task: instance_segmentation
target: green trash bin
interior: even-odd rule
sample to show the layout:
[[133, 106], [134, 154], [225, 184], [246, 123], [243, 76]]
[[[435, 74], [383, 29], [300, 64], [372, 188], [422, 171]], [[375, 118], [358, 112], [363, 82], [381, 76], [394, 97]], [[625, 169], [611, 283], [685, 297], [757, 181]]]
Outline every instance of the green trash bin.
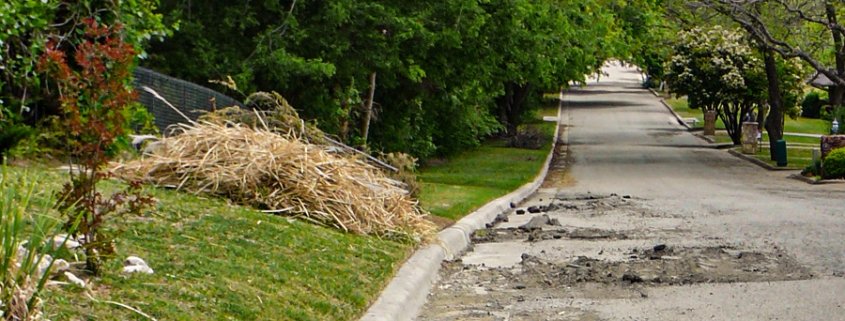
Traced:
[[776, 149], [775, 151], [776, 161], [777, 166], [782, 167], [787, 166], [788, 162], [787, 158], [787, 154], [786, 141], [784, 140], [778, 140], [775, 145]]

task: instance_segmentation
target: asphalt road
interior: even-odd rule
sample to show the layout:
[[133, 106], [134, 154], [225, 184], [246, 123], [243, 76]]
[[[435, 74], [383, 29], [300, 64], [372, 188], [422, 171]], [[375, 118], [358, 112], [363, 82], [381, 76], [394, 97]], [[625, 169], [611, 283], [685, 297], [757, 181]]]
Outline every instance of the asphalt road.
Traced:
[[[569, 143], [566, 178], [557, 186], [542, 189], [522, 206], [551, 204], [568, 205], [568, 209], [550, 209], [546, 214], [560, 222], [560, 226], [547, 225], [530, 237], [513, 229], [542, 214], [517, 215], [510, 212], [509, 220], [483, 233], [490, 238], [479, 242], [458, 262], [446, 263], [419, 320], [845, 320], [845, 202], [845, 185], [811, 185], [787, 178], [789, 172], [771, 172], [711, 147], [679, 126], [655, 96], [641, 89], [638, 71], [614, 65], [604, 69], [609, 75], [565, 95]], [[667, 244], [667, 252], [643, 253], [658, 244]], [[584, 196], [605, 197], [612, 194], [632, 196], [586, 200]]]

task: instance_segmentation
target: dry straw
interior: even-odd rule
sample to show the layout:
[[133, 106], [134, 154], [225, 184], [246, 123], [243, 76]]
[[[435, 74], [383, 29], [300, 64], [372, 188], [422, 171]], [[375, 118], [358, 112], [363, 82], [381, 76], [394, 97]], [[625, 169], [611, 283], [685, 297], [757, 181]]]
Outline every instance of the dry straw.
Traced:
[[349, 232], [422, 242], [432, 236], [435, 230], [434, 226], [425, 219], [426, 214], [408, 194], [381, 171], [355, 158], [331, 154], [319, 146], [306, 143], [293, 135], [280, 135], [269, 130], [252, 128], [240, 124], [203, 122], [180, 126], [181, 134], [161, 139], [160, 147], [143, 158], [118, 165], [112, 169], [117, 176], [127, 179], [138, 179], [160, 186], [172, 186], [194, 193], [209, 193], [226, 197], [242, 204], [250, 205], [270, 213], [299, 216]]

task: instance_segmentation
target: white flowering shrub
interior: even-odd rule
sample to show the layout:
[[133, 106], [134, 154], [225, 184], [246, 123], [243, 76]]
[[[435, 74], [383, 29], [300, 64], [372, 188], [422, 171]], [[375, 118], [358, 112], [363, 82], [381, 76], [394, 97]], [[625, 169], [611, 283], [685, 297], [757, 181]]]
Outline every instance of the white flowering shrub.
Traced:
[[715, 25], [712, 29], [698, 28], [681, 33], [674, 49], [674, 54], [667, 67], [667, 77], [672, 94], [688, 96], [690, 107], [718, 111], [723, 104], [742, 98], [749, 91], [749, 82], [764, 81], [762, 84], [765, 89], [765, 77], [762, 61], [757, 58], [741, 32], [737, 30], [727, 30]]
[[[717, 111], [734, 143], [740, 143], [741, 116], [753, 111], [767, 100], [768, 90], [764, 62], [752, 48], [750, 40], [739, 30], [728, 30], [718, 26], [708, 29], [698, 28], [680, 33], [671, 58], [666, 67], [666, 77], [671, 93], [680, 96], [687, 96], [690, 108]], [[794, 117], [801, 113], [797, 105], [802, 90], [802, 66], [800, 60], [778, 60], [778, 70], [781, 83], [784, 108], [787, 115]]]

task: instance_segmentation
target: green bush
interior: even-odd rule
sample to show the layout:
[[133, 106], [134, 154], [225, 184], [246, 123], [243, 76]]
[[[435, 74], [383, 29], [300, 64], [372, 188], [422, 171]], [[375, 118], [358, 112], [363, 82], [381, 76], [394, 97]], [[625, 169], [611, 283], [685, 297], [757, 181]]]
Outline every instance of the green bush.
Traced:
[[821, 114], [821, 108], [825, 99], [826, 93], [814, 90], [806, 94], [804, 98], [800, 103], [802, 110], [801, 116], [807, 118], [811, 118], [816, 119], [820, 118]]
[[845, 148], [839, 148], [832, 151], [825, 159], [823, 164], [824, 178], [827, 179], [836, 179], [845, 178]]
[[0, 122], [0, 159], [6, 156], [12, 156], [6, 154], [11, 150], [17, 146], [20, 142], [33, 136], [36, 131], [32, 128], [23, 124], [7, 122]]
[[821, 172], [820, 169], [821, 169], [821, 165], [820, 161], [817, 161], [809, 165], [807, 165], [801, 173], [802, 176], [810, 177], [819, 176]]

